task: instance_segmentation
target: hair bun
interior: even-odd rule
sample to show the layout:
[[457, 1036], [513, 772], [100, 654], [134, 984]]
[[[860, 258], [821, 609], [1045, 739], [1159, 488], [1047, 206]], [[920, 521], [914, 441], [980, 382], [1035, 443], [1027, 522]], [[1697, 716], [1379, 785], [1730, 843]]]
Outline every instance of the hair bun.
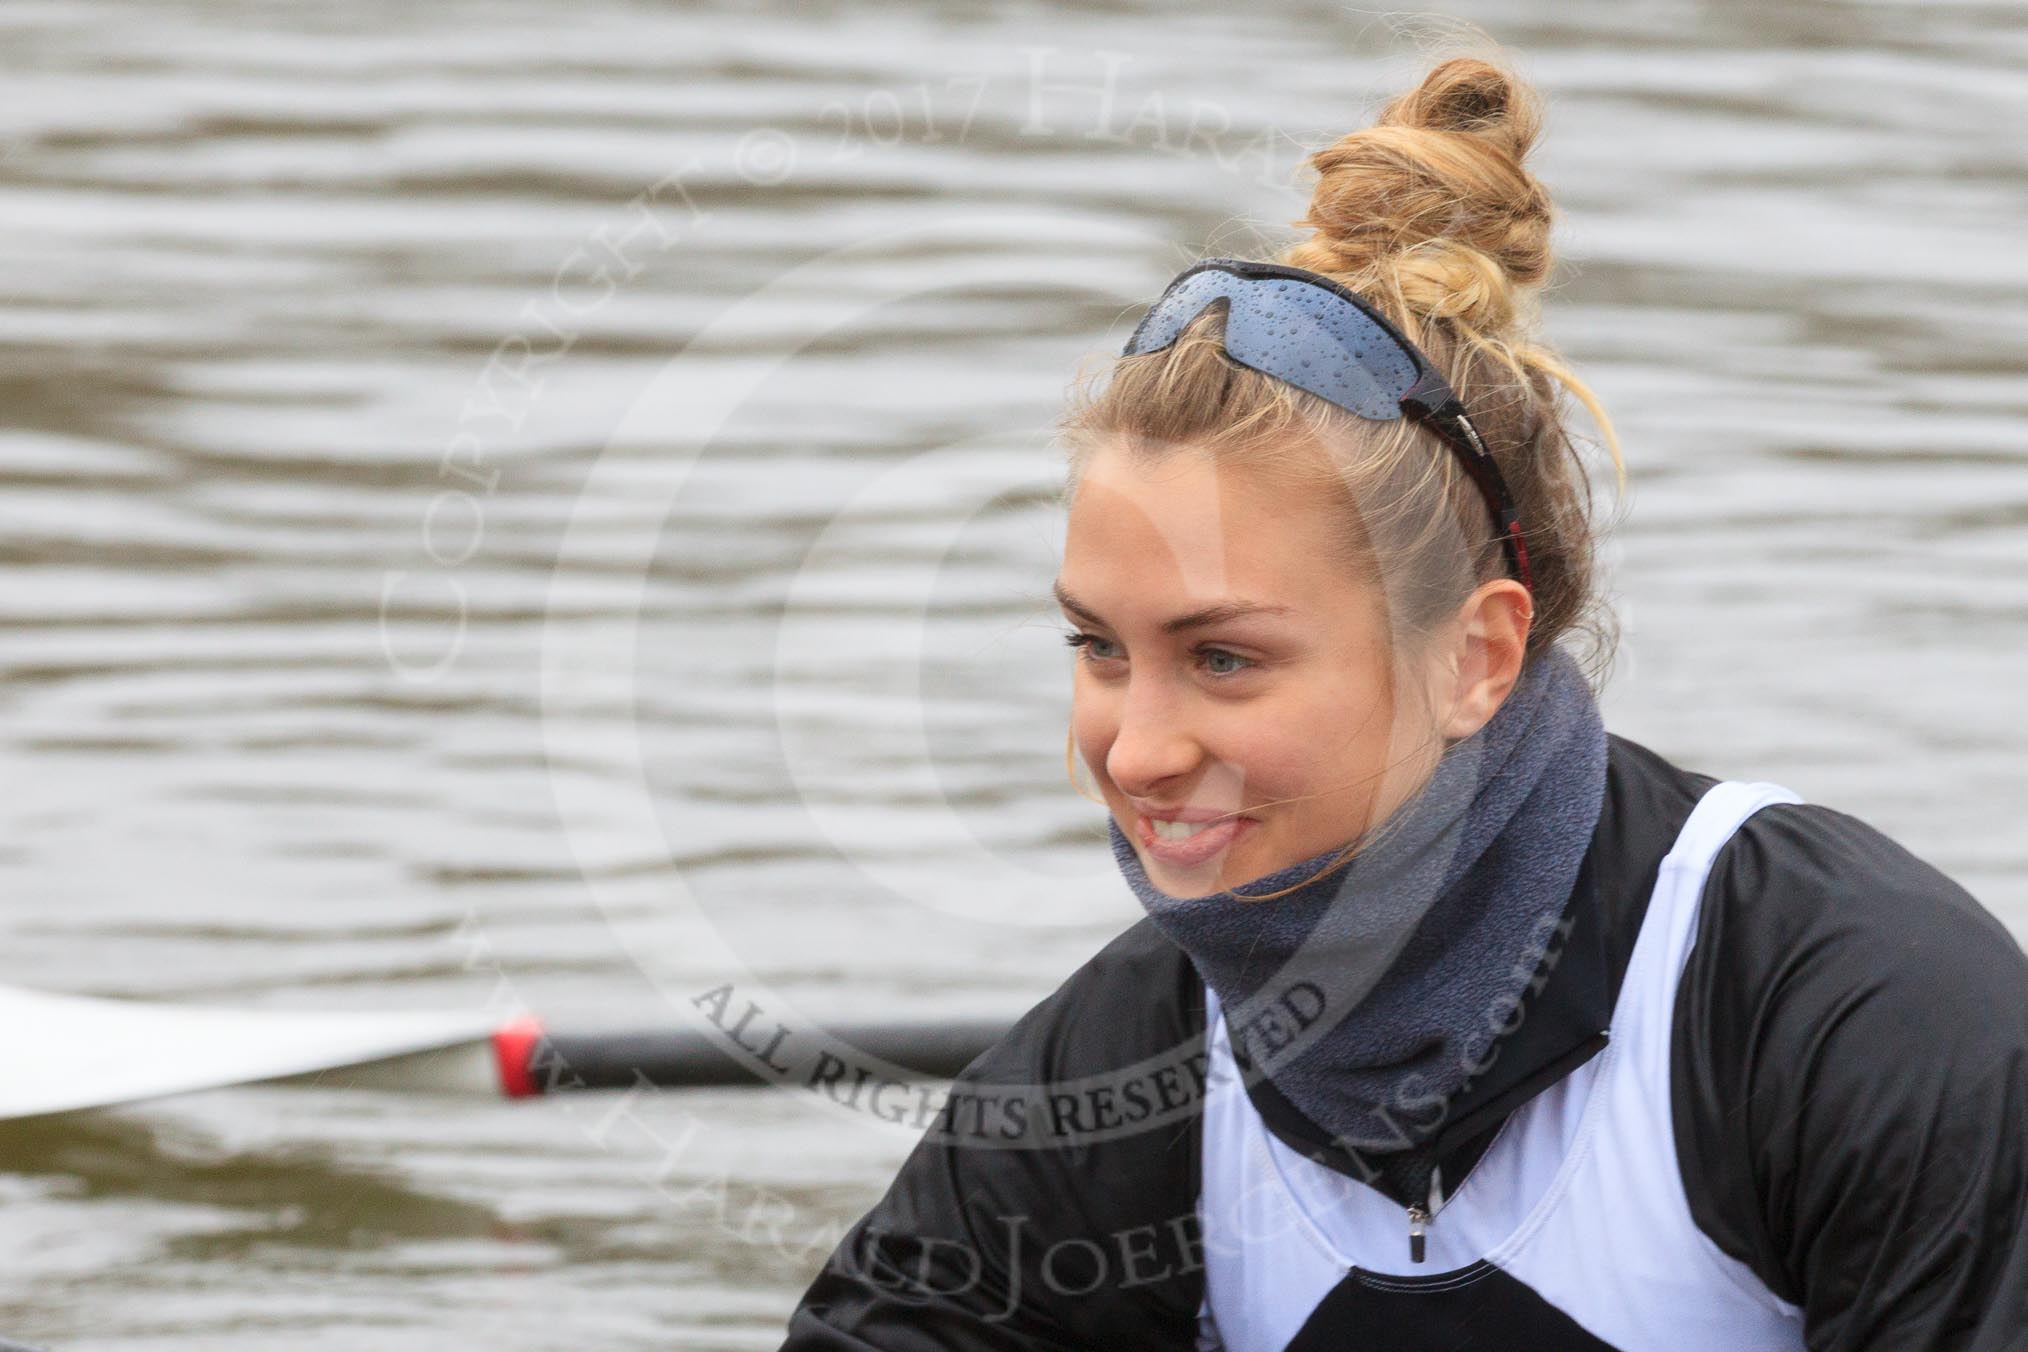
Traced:
[[1550, 274], [1552, 209], [1547, 193], [1522, 163], [1541, 130], [1540, 104], [1528, 84], [1485, 58], [1459, 56], [1432, 67], [1415, 88], [1387, 103], [1373, 126], [1346, 135], [1308, 159], [1320, 176], [1306, 215], [1294, 224], [1314, 229], [1313, 238], [1283, 253], [1282, 261], [1326, 273], [1364, 294], [1397, 298], [1410, 316], [1453, 320], [1481, 333], [1502, 334], [1519, 325], [1526, 296]]
[[1379, 124], [1480, 136], [1502, 145], [1518, 164], [1531, 147], [1540, 129], [1539, 111], [1526, 89], [1513, 74], [1480, 58], [1452, 58], [1431, 69], [1417, 88], [1389, 103], [1380, 115]]

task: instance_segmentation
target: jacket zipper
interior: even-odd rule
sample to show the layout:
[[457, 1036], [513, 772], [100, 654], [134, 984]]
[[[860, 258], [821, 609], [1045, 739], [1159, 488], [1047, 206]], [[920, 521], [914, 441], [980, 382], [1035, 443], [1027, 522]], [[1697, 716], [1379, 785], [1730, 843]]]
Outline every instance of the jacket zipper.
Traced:
[[1412, 1263], [1425, 1262], [1425, 1227], [1432, 1218], [1435, 1209], [1439, 1209], [1443, 1201], [1440, 1182], [1440, 1167], [1433, 1165], [1422, 1204], [1411, 1204], [1407, 1209], [1409, 1228], [1409, 1252]]
[[[1425, 1229], [1445, 1200], [1440, 1190], [1440, 1168], [1433, 1165], [1423, 1204], [1410, 1204], [1406, 1209], [1409, 1226], [1409, 1249], [1411, 1261], [1417, 1263], [1425, 1262]], [[1586, 1061], [1609, 1041], [1609, 1030], [1600, 1030], [1579, 1047], [1537, 1073], [1535, 1077], [1547, 1083], [1553, 1083]], [[1474, 1163], [1473, 1168], [1489, 1154], [1512, 1122], [1518, 1106], [1505, 1114], [1492, 1140]]]
[[[1440, 1165], [1433, 1164], [1423, 1204], [1408, 1206], [1410, 1256], [1412, 1261], [1418, 1263], [1425, 1261], [1425, 1228], [1433, 1219], [1434, 1213], [1448, 1203], [1451, 1195], [1442, 1189]], [[1495, 1131], [1493, 1137], [1466, 1172], [1466, 1182], [1507, 1132], [1514, 1118], [1511, 1112]]]

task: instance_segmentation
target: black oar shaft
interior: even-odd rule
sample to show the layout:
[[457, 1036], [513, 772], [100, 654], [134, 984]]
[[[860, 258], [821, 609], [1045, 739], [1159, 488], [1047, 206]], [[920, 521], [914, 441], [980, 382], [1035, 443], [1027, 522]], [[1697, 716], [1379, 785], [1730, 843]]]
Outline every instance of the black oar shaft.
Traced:
[[745, 1086], [768, 1082], [808, 1083], [818, 1078], [860, 1073], [861, 1069], [890, 1078], [940, 1079], [953, 1077], [1007, 1031], [1007, 1022], [970, 1020], [939, 1023], [882, 1023], [828, 1028], [822, 1038], [814, 1033], [745, 1047], [773, 1069], [761, 1073], [734, 1051], [728, 1037], [688, 1030], [561, 1033], [543, 1031], [508, 1052], [525, 1072], [524, 1093], [555, 1092], [566, 1089], [627, 1089], [645, 1083], [663, 1088]]

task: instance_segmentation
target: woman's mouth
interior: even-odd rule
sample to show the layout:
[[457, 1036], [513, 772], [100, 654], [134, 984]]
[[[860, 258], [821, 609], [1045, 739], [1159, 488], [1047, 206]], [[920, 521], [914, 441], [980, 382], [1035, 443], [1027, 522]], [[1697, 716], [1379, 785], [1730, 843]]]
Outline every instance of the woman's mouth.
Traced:
[[1191, 814], [1187, 817], [1154, 817], [1138, 812], [1135, 819], [1137, 842], [1150, 858], [1173, 868], [1186, 869], [1202, 867], [1258, 828], [1258, 822], [1252, 818], [1233, 815]]

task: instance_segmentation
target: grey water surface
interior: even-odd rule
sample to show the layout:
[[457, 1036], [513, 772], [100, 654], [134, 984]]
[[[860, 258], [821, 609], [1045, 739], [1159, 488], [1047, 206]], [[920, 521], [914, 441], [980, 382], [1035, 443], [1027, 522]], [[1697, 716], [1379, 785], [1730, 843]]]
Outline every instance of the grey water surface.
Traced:
[[[1068, 390], [1185, 261], [1284, 241], [1307, 193], [1301, 163], [1412, 78], [1434, 23], [1330, 4], [844, 5], [53, 3], [0, 5], [0, 885], [8, 980], [49, 990], [274, 1009], [533, 1008], [559, 1027], [682, 1023], [692, 1001], [727, 982], [767, 1020], [1012, 1014], [1034, 1002], [1136, 913], [1104, 850], [1102, 814], [1064, 776], [1068, 663], [1047, 593], [1061, 528], [1050, 424]], [[1605, 702], [1608, 725], [1706, 773], [1774, 780], [1878, 824], [2027, 933], [2028, 380], [2028, 32], [2007, 4], [1485, 3], [1451, 9], [1514, 47], [1551, 102], [1539, 167], [1563, 211], [1547, 331], [1612, 410], [1632, 474], [1609, 556], [1625, 637]], [[0, 1129], [0, 1334], [76, 1349], [767, 1348], [830, 1240], [880, 1193], [913, 1129], [780, 1091], [510, 1103], [331, 1086], [220, 1090]]]

